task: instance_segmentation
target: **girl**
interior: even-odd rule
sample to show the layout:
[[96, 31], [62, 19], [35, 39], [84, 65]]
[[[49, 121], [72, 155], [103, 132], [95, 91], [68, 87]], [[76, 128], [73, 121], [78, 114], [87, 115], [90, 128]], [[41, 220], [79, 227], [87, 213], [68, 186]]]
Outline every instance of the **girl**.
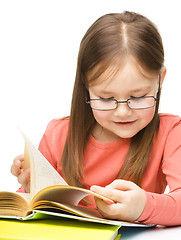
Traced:
[[[85, 187], [114, 200], [114, 204], [109, 204], [101, 200], [96, 199], [97, 208], [104, 217], [113, 219], [165, 225], [181, 225], [181, 117], [165, 114], [158, 114], [161, 88], [166, 72], [164, 65], [164, 52], [160, 35], [153, 23], [144, 16], [131, 12], [124, 12], [120, 14], [107, 14], [98, 19], [88, 30], [82, 40], [80, 46], [70, 117], [51, 121], [39, 145], [39, 149], [48, 160], [70, 185]], [[18, 156], [14, 161], [11, 171], [22, 185], [20, 191], [29, 191], [29, 170], [22, 172], [23, 156]], [[168, 184], [170, 190], [169, 194], [164, 194], [165, 189]]]

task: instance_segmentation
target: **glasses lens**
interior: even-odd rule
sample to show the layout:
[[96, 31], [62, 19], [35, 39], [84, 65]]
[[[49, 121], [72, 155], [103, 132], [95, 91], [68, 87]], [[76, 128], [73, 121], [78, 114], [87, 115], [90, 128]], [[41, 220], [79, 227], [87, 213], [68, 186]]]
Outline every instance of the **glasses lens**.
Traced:
[[117, 102], [113, 99], [91, 99], [90, 102], [91, 108], [97, 110], [111, 110], [116, 108], [117, 106]]
[[155, 106], [155, 98], [151, 96], [147, 96], [149, 97], [132, 98], [128, 100], [128, 104], [130, 108], [135, 109], [143, 109], [150, 108]]

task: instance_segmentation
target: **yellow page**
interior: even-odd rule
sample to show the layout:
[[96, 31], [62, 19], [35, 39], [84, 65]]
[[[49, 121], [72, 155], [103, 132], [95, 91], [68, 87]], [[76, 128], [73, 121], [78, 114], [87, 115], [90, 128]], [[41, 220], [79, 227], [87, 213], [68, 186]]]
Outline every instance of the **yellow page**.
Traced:
[[17, 192], [17, 194], [21, 196], [29, 203], [30, 201], [30, 194], [29, 193]]
[[23, 169], [24, 171], [29, 168], [30, 168], [30, 158], [28, 154], [28, 152], [26, 148], [26, 144], [25, 143], [24, 154], [24, 160]]

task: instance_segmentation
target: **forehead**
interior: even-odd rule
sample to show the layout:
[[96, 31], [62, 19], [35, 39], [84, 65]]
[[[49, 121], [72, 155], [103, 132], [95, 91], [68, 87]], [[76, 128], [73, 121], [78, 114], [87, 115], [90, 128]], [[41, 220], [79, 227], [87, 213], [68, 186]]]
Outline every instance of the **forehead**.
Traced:
[[[142, 88], [147, 88], [151, 87], [155, 83], [154, 79], [156, 79], [157, 74], [153, 73], [151, 73], [143, 69], [135, 60], [131, 59], [127, 59], [127, 60], [123, 62], [119, 65], [117, 64], [109, 66], [106, 70], [101, 73], [97, 78], [95, 76], [94, 80], [90, 81], [88, 85], [90, 89], [91, 88], [103, 91], [112, 91], [118, 89], [116, 88], [132, 89], [136, 90]], [[99, 67], [101, 68], [101, 64]], [[89, 77], [88, 80], [89, 81]]]

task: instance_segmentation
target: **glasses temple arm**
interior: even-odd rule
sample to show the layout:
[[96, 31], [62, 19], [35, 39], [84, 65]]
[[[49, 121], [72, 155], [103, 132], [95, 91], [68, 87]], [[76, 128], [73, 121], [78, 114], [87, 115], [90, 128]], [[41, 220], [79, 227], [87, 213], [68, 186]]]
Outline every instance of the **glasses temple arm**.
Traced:
[[159, 74], [159, 84], [158, 88], [157, 97], [156, 96], [157, 100], [159, 100], [161, 91], [161, 74]]

